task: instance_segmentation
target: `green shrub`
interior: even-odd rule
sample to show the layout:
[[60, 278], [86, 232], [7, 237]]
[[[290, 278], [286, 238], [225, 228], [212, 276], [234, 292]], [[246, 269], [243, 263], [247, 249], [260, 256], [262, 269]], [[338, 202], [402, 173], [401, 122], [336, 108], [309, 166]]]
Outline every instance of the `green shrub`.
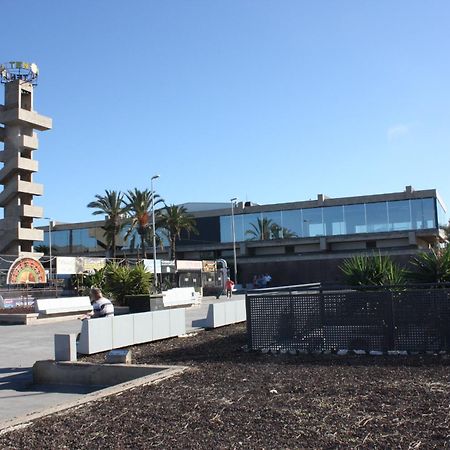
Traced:
[[144, 264], [138, 264], [135, 266], [122, 265], [115, 263], [109, 263], [105, 268], [105, 276], [104, 291], [109, 293], [116, 302], [120, 305], [124, 304], [125, 295], [149, 294], [153, 279], [153, 275], [145, 269]]
[[104, 292], [105, 278], [105, 267], [100, 269], [94, 269], [94, 273], [84, 273], [76, 274], [71, 277], [71, 282], [72, 288], [75, 288], [78, 292], [79, 295], [89, 295], [89, 292], [92, 287], [99, 287], [104, 293], [106, 297], [108, 292]]
[[406, 270], [394, 263], [390, 257], [379, 254], [369, 256], [365, 255], [358, 255], [344, 261], [340, 269], [343, 272], [346, 283], [353, 286], [371, 286], [394, 285], [404, 285], [406, 277]]
[[432, 250], [428, 252], [422, 252], [411, 260], [412, 269], [408, 274], [408, 278], [412, 281], [418, 283], [441, 283], [450, 282], [450, 246], [442, 250]]

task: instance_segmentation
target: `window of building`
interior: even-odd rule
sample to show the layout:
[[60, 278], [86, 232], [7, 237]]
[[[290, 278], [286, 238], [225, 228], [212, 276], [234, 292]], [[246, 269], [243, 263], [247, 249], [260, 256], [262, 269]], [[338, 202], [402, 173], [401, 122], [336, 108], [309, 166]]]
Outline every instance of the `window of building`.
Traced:
[[401, 201], [392, 201], [388, 202], [389, 231], [393, 231], [408, 230], [412, 228], [411, 211], [411, 204], [410, 200], [405, 200]]
[[[94, 252], [98, 250], [105, 249], [107, 248], [106, 239], [104, 236], [104, 230], [97, 228], [84, 228], [80, 229], [72, 229], [72, 252], [77, 253], [81, 253]], [[98, 245], [97, 242], [98, 241], [104, 245]], [[95, 236], [98, 234], [98, 238]]]
[[353, 205], [344, 205], [345, 231], [346, 234], [366, 233], [367, 231], [366, 219], [365, 208], [365, 204], [355, 204]]
[[262, 226], [266, 229], [265, 236], [266, 239], [283, 239], [283, 231], [281, 217], [281, 211], [277, 211], [275, 212], [263, 212], [261, 220], [262, 220]]
[[377, 203], [366, 203], [366, 210], [367, 232], [386, 232], [389, 228], [388, 223], [387, 202], [381, 202]]
[[292, 238], [301, 237], [302, 233], [301, 210], [298, 209], [294, 210], [281, 211], [281, 222], [283, 230], [283, 238]]
[[242, 215], [245, 240], [265, 240], [270, 239], [270, 232], [267, 220], [263, 220], [263, 216], [259, 213], [254, 214], [246, 214]]
[[[323, 236], [408, 230], [436, 228], [438, 217], [440, 225], [447, 223], [444, 209], [434, 197], [424, 199], [400, 200], [328, 207], [322, 207], [249, 214], [240, 214], [235, 216], [236, 236], [236, 241]], [[231, 223], [231, 216], [221, 216], [220, 221], [220, 236], [221, 242], [232, 242]]]
[[322, 212], [322, 208], [310, 208], [306, 209], [302, 209], [303, 233], [301, 234], [305, 237], [322, 236], [324, 235], [324, 228]]
[[334, 207], [324, 207], [323, 210], [324, 230], [326, 236], [335, 235], [340, 235], [345, 234], [345, 230], [344, 213], [343, 206], [336, 206]]

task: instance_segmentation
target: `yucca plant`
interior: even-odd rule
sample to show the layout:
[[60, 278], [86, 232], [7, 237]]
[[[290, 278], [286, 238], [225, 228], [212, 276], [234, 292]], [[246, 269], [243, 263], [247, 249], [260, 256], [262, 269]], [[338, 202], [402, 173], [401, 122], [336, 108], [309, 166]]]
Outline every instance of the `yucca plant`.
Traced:
[[149, 294], [153, 281], [153, 275], [147, 271], [143, 264], [138, 264], [132, 267], [127, 265], [121, 265], [117, 263], [109, 263], [105, 269], [105, 282], [104, 286], [105, 292], [107, 291], [119, 305], [123, 304], [125, 296], [126, 295]]
[[372, 255], [357, 255], [344, 261], [340, 269], [343, 272], [346, 283], [353, 286], [371, 286], [394, 285], [401, 285], [405, 283], [406, 273], [404, 269], [393, 262], [390, 257], [378, 254]]
[[411, 260], [412, 269], [408, 274], [408, 278], [412, 281], [418, 283], [441, 283], [450, 282], [450, 247], [447, 247], [442, 250], [432, 250], [428, 252], [422, 252]]

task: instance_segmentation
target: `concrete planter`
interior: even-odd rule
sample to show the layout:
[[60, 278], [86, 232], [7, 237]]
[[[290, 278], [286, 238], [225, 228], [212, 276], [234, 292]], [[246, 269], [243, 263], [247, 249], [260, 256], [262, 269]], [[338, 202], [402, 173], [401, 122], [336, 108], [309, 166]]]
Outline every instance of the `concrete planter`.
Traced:
[[27, 325], [31, 323], [35, 323], [38, 319], [39, 314], [37, 313], [29, 313], [25, 314], [0, 314], [0, 324], [8, 324], [13, 325], [13, 324], [17, 325], [18, 324]]
[[125, 304], [129, 307], [129, 311], [131, 314], [144, 312], [164, 310], [163, 296], [161, 295], [125, 295]]

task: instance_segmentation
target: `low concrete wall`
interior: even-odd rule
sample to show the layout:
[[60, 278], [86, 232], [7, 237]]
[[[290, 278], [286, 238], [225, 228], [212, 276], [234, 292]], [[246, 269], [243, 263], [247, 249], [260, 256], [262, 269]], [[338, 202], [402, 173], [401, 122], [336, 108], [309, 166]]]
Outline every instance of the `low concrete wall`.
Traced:
[[77, 312], [81, 313], [85, 312], [92, 311], [92, 306], [89, 297], [81, 297], [67, 297], [39, 299], [36, 300], [34, 306], [36, 312], [47, 316], [53, 314], [76, 314]]
[[165, 307], [178, 306], [185, 305], [200, 304], [200, 296], [193, 287], [184, 287], [182, 288], [175, 288], [162, 292], [163, 298], [163, 303]]
[[25, 314], [0, 314], [0, 324], [10, 324], [8, 325], [18, 324], [27, 325], [36, 322], [38, 319], [38, 313], [29, 313]]
[[240, 322], [246, 321], [246, 309], [245, 300], [231, 300], [223, 303], [214, 303], [209, 305], [208, 311], [205, 323], [205, 328], [214, 328]]
[[82, 323], [82, 327], [80, 337], [78, 344], [78, 353], [85, 354], [91, 354], [106, 351], [113, 349], [176, 336], [181, 335], [186, 333], [185, 312], [185, 308], [178, 308], [165, 310], [132, 314], [116, 317], [109, 317], [85, 320]]
[[49, 360], [50, 361], [37, 361], [33, 366], [33, 383], [46, 385], [50, 384], [104, 386], [111, 386], [160, 372], [168, 368], [164, 366], [136, 365], [104, 364], [100, 365], [98, 364], [79, 362], [57, 362]]

